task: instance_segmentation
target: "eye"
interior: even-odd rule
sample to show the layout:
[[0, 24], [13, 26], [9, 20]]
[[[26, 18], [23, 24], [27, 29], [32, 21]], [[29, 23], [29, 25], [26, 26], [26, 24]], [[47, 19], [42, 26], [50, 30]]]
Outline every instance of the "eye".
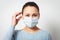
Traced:
[[38, 16], [36, 15], [38, 14], [33, 14], [34, 17]]
[[28, 17], [29, 17], [29, 14], [25, 15]]

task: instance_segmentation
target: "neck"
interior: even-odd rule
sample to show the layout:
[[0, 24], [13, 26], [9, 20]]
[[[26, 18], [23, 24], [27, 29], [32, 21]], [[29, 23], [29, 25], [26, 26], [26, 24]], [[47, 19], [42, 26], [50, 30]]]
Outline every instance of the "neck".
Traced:
[[29, 32], [35, 32], [39, 30], [40, 29], [36, 26], [32, 28], [26, 27], [25, 26], [24, 31]]

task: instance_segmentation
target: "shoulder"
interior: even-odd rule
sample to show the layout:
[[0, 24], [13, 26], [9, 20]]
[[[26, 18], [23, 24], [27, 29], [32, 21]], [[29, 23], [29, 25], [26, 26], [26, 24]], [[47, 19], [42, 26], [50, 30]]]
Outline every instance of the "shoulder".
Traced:
[[50, 32], [46, 30], [41, 29], [40, 32], [40, 33], [45, 34], [50, 34]]
[[42, 35], [44, 37], [50, 36], [51, 35], [49, 31], [42, 29], [40, 29], [39, 34], [40, 35]]
[[16, 33], [23, 31], [21, 30], [14, 30], [14, 33], [12, 34], [18, 34]]
[[23, 30], [14, 30], [12, 37], [12, 39], [10, 40], [15, 40], [16, 37], [18, 32], [21, 32]]
[[23, 30], [14, 30], [13, 35], [14, 36], [16, 36], [18, 32], [21, 32]]
[[52, 40], [52, 37], [49, 31], [45, 30], [42, 29], [40, 33], [41, 33], [42, 36], [49, 40]]

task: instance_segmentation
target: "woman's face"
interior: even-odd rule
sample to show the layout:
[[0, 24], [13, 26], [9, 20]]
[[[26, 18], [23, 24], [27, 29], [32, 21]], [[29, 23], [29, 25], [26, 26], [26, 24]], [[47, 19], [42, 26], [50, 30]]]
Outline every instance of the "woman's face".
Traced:
[[38, 17], [38, 19], [40, 15], [38, 9], [36, 7], [32, 6], [28, 6], [24, 8], [23, 13], [23, 18], [26, 17], [32, 17], [30, 18]]

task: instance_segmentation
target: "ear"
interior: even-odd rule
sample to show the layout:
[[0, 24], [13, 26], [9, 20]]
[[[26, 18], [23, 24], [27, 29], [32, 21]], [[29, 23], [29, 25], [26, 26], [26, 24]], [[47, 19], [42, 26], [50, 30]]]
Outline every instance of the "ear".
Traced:
[[38, 20], [40, 17], [40, 13], [38, 13]]
[[23, 16], [22, 14], [22, 19], [24, 19]]
[[22, 19], [24, 19], [24, 17], [26, 16], [22, 15]]

